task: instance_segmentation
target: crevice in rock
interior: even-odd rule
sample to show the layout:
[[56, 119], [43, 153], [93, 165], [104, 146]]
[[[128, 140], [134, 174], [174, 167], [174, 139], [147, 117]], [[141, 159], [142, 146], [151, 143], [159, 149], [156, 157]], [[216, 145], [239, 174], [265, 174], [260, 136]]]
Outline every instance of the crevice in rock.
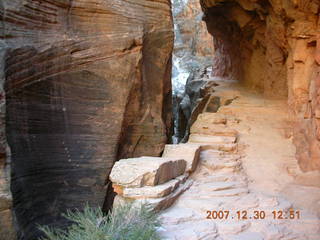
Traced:
[[209, 91], [205, 86], [207, 82], [199, 80], [205, 76], [210, 78], [210, 68], [212, 64], [212, 59], [214, 52], [214, 48], [212, 38], [207, 31], [204, 23], [202, 20], [202, 12], [199, 0], [188, 0], [184, 1], [178, 0], [172, 0], [173, 6], [173, 11], [175, 35], [175, 46], [173, 54], [173, 72], [172, 76], [173, 94], [174, 133], [173, 138], [173, 143], [186, 142], [188, 138], [190, 126], [195, 120], [197, 115], [206, 104], [206, 91]]

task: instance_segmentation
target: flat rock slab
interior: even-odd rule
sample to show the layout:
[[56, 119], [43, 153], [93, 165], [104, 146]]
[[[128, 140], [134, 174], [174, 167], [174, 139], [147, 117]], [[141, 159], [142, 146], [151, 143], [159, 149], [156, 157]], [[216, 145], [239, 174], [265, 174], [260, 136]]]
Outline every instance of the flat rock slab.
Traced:
[[201, 159], [208, 158], [213, 158], [217, 159], [218, 158], [222, 160], [231, 162], [232, 161], [236, 161], [240, 159], [242, 157], [239, 154], [229, 153], [222, 151], [212, 150], [208, 149], [210, 150], [205, 150], [200, 153], [200, 157]]
[[199, 160], [200, 151], [201, 147], [200, 145], [190, 144], [183, 144], [173, 145], [169, 144], [167, 145], [166, 145], [162, 156], [166, 158], [181, 158], [187, 161], [187, 165], [186, 170], [187, 172], [191, 172], [195, 171], [196, 168]]
[[227, 116], [223, 114], [217, 113], [210, 113], [206, 112], [199, 114], [199, 115], [196, 122], [198, 122], [210, 124], [226, 124], [227, 122]]
[[203, 142], [198, 142], [197, 139], [193, 138], [194, 139], [189, 139], [188, 144], [197, 144], [202, 147], [201, 148], [202, 151], [209, 150], [214, 150], [228, 152], [235, 152], [237, 149], [237, 144], [235, 143], [221, 143]]
[[203, 195], [198, 197], [200, 198], [205, 198], [222, 197], [231, 197], [238, 196], [246, 194], [250, 193], [248, 192], [250, 191], [246, 188], [237, 188], [233, 189], [230, 189], [218, 191], [210, 191], [212, 192], [205, 191], [199, 194]]
[[230, 128], [227, 126], [222, 124], [212, 125], [199, 122], [197, 122], [193, 124], [191, 128], [191, 134], [202, 134], [207, 135], [222, 136], [226, 136], [237, 137], [238, 135], [238, 131], [235, 130]]
[[163, 184], [155, 186], [147, 186], [139, 188], [124, 188], [121, 195], [124, 197], [129, 198], [137, 199], [146, 198], [160, 198], [164, 197], [168, 195], [178, 188], [178, 187], [181, 183], [185, 182], [188, 176], [188, 174], [187, 174], [180, 176]]
[[175, 206], [177, 207], [171, 208], [170, 208], [162, 213], [160, 217], [160, 220], [167, 225], [179, 224], [190, 221], [202, 220], [203, 218], [203, 216], [197, 213], [192, 209], [188, 208], [180, 207]]
[[168, 208], [177, 200], [179, 196], [191, 187], [193, 183], [193, 180], [189, 179], [183, 184], [179, 186], [179, 188], [174, 191], [174, 192], [163, 198], [153, 199], [150, 198], [150, 199], [141, 200], [141, 202], [145, 201], [147, 203], [151, 205], [154, 210], [159, 211], [164, 210]]
[[190, 143], [191, 142], [202, 143], [213, 143], [217, 144], [222, 143], [231, 144], [236, 142], [237, 141], [237, 137], [233, 136], [218, 136], [199, 134], [191, 134], [189, 138]]
[[[191, 130], [191, 134], [203, 134], [207, 135], [226, 136], [230, 136], [237, 137], [238, 135], [238, 131], [227, 126], [227, 122], [229, 121], [230, 116], [227, 116], [223, 114], [217, 113], [203, 113], [198, 116], [198, 117], [196, 121], [192, 126], [190, 132]], [[236, 120], [231, 120], [232, 122]]]
[[202, 165], [212, 170], [222, 169], [224, 168], [228, 168], [236, 170], [240, 168], [241, 166], [241, 162], [239, 161], [226, 161], [219, 159], [203, 159], [201, 162]]
[[243, 183], [233, 182], [214, 182], [210, 183], [204, 184], [202, 186], [198, 186], [202, 189], [204, 189], [209, 192], [216, 191], [220, 191], [225, 190], [232, 189], [240, 187], [243, 187], [244, 185]]
[[162, 198], [152, 198], [138, 199], [126, 198], [118, 194], [115, 198], [113, 206], [117, 206], [128, 203], [133, 203], [133, 204], [138, 206], [142, 204], [148, 204], [153, 210], [158, 211], [164, 210], [168, 208], [176, 201], [178, 197], [192, 186], [193, 182], [194, 181], [189, 179], [184, 183], [179, 186], [175, 191], [168, 195]]
[[115, 185], [119, 185], [125, 187], [134, 187], [155, 186], [166, 182], [172, 179], [184, 174], [186, 168], [187, 162], [182, 159], [163, 158], [155, 157], [142, 157], [136, 158], [124, 159], [116, 162], [112, 170], [110, 175], [110, 179]]

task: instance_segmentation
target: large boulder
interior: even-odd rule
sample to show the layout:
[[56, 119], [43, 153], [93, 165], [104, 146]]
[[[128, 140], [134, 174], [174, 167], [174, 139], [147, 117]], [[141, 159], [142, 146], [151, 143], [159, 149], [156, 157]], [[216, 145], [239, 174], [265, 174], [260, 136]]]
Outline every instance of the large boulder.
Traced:
[[164, 183], [176, 177], [181, 175], [185, 172], [186, 166], [186, 161], [182, 159], [165, 158], [155, 157], [143, 157], [139, 158], [124, 159], [116, 162], [112, 170], [110, 175], [110, 179], [115, 185], [119, 185], [125, 187], [132, 187], [155, 186]]
[[167, 145], [166, 145], [162, 156], [167, 158], [169, 157], [173, 158], [174, 157], [180, 157], [184, 159], [187, 163], [186, 171], [188, 172], [192, 172], [196, 170], [199, 160], [199, 158], [201, 147], [200, 145], [186, 144], [169, 144]]

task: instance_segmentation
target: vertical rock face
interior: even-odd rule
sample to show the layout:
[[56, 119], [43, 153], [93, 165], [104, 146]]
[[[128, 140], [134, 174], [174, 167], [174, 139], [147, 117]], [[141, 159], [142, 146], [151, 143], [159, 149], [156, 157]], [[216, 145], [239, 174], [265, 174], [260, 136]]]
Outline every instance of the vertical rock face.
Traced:
[[173, 46], [173, 30], [170, 0], [160, 0], [150, 1], [144, 0], [126, 1], [70, 0], [5, 0], [0, 3], [2, 18], [1, 36], [5, 44], [5, 54], [3, 59], [7, 107], [6, 113], [7, 137], [12, 153], [12, 181], [11, 185], [14, 211], [19, 229], [19, 239], [34, 239], [38, 235], [37, 224], [51, 224], [64, 226], [65, 222], [61, 215], [66, 209], [81, 208], [87, 202], [94, 206], [102, 206], [105, 201], [106, 208], [112, 201], [110, 191], [106, 194], [105, 184], [114, 161], [120, 158], [144, 155], [159, 155], [170, 133], [171, 115], [171, 54]]
[[[10, 190], [10, 153], [6, 154], [7, 145], [5, 135], [5, 104], [4, 81], [4, 69], [3, 59], [5, 52], [5, 42], [2, 40], [0, 40], [0, 239], [12, 240], [15, 239], [15, 230], [13, 225], [12, 204], [12, 198]], [[0, 36], [3, 30], [0, 27]]]
[[320, 60], [319, 47], [320, 43], [319, 36], [320, 29], [319, 18], [320, 1], [316, 0], [265, 0], [261, 1], [251, 0], [237, 0], [233, 1], [219, 0], [200, 0], [205, 15], [205, 19], [209, 32], [213, 35], [217, 54], [214, 61], [213, 74], [235, 78], [242, 81], [247, 86], [262, 92], [268, 97], [287, 98], [292, 113], [293, 119], [296, 123], [294, 129], [294, 139], [297, 149], [297, 155], [301, 168], [306, 171], [320, 169], [320, 124], [319, 107], [320, 81], [319, 70]]
[[[209, 34], [205, 24], [202, 20], [203, 14], [199, 0], [172, 0], [173, 6], [173, 11], [175, 34], [175, 44], [173, 58], [173, 98], [175, 118], [175, 128], [174, 141], [178, 142], [188, 135], [188, 120], [194, 107], [193, 100], [197, 100], [199, 96], [190, 96], [195, 92], [199, 90], [190, 84], [193, 80], [197, 80], [203, 71], [207, 67], [212, 65], [211, 61], [214, 54], [214, 47], [211, 34]], [[198, 83], [196, 87], [200, 85]]]
[[193, 71], [211, 65], [211, 60], [214, 52], [214, 48], [211, 35], [208, 32], [204, 22], [202, 20], [203, 13], [202, 12], [199, 0], [172, 0], [173, 6], [173, 14], [175, 26], [175, 43], [173, 59], [174, 63], [173, 74], [173, 82], [174, 90], [177, 94], [183, 92], [188, 77]]

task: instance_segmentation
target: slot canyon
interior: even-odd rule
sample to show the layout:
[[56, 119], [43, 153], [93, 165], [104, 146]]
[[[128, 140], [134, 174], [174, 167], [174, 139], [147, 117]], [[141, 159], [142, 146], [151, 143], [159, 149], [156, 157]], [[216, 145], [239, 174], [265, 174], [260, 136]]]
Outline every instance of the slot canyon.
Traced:
[[[121, 203], [147, 201], [159, 214], [163, 226], [157, 230], [163, 240], [320, 240], [320, 0], [0, 0], [1, 23], [0, 28], [0, 240], [34, 240], [44, 235], [38, 226], [65, 227], [71, 223], [61, 215], [69, 210], [83, 209], [86, 204], [92, 207], [101, 207], [105, 213]], [[222, 210], [232, 213], [261, 211], [268, 214], [267, 219], [242, 218], [208, 219], [208, 212]], [[299, 219], [277, 218], [276, 212], [296, 213]]]

